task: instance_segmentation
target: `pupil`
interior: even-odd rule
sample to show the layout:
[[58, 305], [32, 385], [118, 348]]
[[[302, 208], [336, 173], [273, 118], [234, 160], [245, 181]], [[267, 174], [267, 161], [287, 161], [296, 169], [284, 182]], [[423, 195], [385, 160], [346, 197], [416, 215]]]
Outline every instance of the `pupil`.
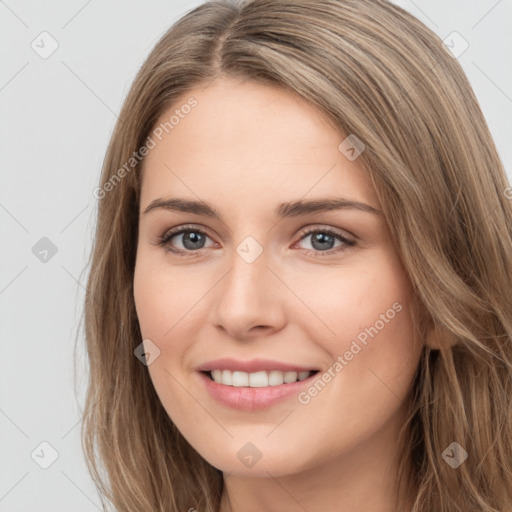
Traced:
[[[334, 242], [334, 238], [330, 235], [322, 233], [317, 233], [317, 234], [313, 236], [312, 245], [315, 249], [328, 249], [332, 248], [332, 243]], [[319, 246], [315, 246], [316, 242], [321, 244]], [[324, 244], [327, 243], [328, 247]]]
[[183, 242], [184, 246], [188, 249], [194, 250], [199, 248], [201, 248], [196, 246], [201, 244], [203, 236], [199, 233], [193, 232], [189, 232], [184, 235]]

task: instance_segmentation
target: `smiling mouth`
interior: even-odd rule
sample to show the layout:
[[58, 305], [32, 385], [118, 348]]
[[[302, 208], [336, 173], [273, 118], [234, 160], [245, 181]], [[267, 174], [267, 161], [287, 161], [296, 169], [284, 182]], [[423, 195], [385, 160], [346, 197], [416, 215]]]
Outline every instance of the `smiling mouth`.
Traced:
[[316, 370], [298, 372], [290, 371], [285, 372], [277, 370], [250, 372], [223, 370], [218, 369], [214, 370], [201, 372], [211, 380], [218, 384], [235, 387], [248, 387], [257, 388], [277, 386], [285, 384], [292, 384], [306, 379], [319, 372]]

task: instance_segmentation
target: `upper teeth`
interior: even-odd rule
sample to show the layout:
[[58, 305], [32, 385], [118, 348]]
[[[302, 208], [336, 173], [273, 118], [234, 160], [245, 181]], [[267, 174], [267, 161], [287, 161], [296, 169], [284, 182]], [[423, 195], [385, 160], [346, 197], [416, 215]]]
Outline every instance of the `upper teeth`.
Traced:
[[284, 372], [276, 370], [268, 371], [261, 371], [250, 373], [241, 371], [221, 370], [217, 369], [211, 371], [212, 378], [216, 383], [238, 387], [248, 386], [249, 387], [263, 387], [280, 385], [284, 383], [295, 383], [297, 380], [301, 381], [309, 377], [313, 372], [308, 371], [296, 372], [292, 371]]

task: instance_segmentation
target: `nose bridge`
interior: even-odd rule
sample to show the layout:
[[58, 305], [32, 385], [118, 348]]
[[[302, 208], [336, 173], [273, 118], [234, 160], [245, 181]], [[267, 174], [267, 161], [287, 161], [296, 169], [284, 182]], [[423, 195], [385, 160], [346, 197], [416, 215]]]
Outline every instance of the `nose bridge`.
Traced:
[[223, 327], [234, 336], [243, 337], [252, 327], [261, 326], [276, 328], [282, 320], [282, 310], [279, 303], [276, 279], [267, 266], [269, 262], [268, 254], [257, 241], [248, 236], [236, 248], [230, 261], [231, 268], [221, 281], [216, 298], [214, 323]]
[[262, 253], [254, 257], [252, 248], [243, 253], [244, 245], [241, 244], [237, 249], [231, 260], [231, 269], [226, 278], [223, 288], [221, 299], [230, 304], [231, 311], [235, 306], [239, 313], [245, 310], [255, 313], [263, 303], [268, 289], [268, 279], [270, 272], [267, 266], [268, 260], [267, 255]]

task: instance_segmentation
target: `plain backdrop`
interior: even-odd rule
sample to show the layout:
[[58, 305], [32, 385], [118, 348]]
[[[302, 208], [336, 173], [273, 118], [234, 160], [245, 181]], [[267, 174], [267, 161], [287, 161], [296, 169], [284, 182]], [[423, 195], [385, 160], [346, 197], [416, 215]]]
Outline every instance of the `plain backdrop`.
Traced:
[[[0, 36], [2, 49], [0, 71], [0, 316], [0, 512], [94, 512], [100, 509], [98, 496], [87, 472], [80, 444], [80, 409], [85, 387], [79, 383], [77, 398], [74, 391], [73, 353], [86, 280], [85, 264], [91, 244], [97, 201], [91, 193], [97, 185], [105, 150], [123, 100], [140, 65], [161, 35], [184, 13], [202, 2], [195, 1], [65, 0], [0, 0]], [[469, 45], [459, 57], [478, 98], [510, 178], [512, 171], [512, 0], [415, 0], [397, 1], [443, 38], [450, 36], [459, 50]]]

